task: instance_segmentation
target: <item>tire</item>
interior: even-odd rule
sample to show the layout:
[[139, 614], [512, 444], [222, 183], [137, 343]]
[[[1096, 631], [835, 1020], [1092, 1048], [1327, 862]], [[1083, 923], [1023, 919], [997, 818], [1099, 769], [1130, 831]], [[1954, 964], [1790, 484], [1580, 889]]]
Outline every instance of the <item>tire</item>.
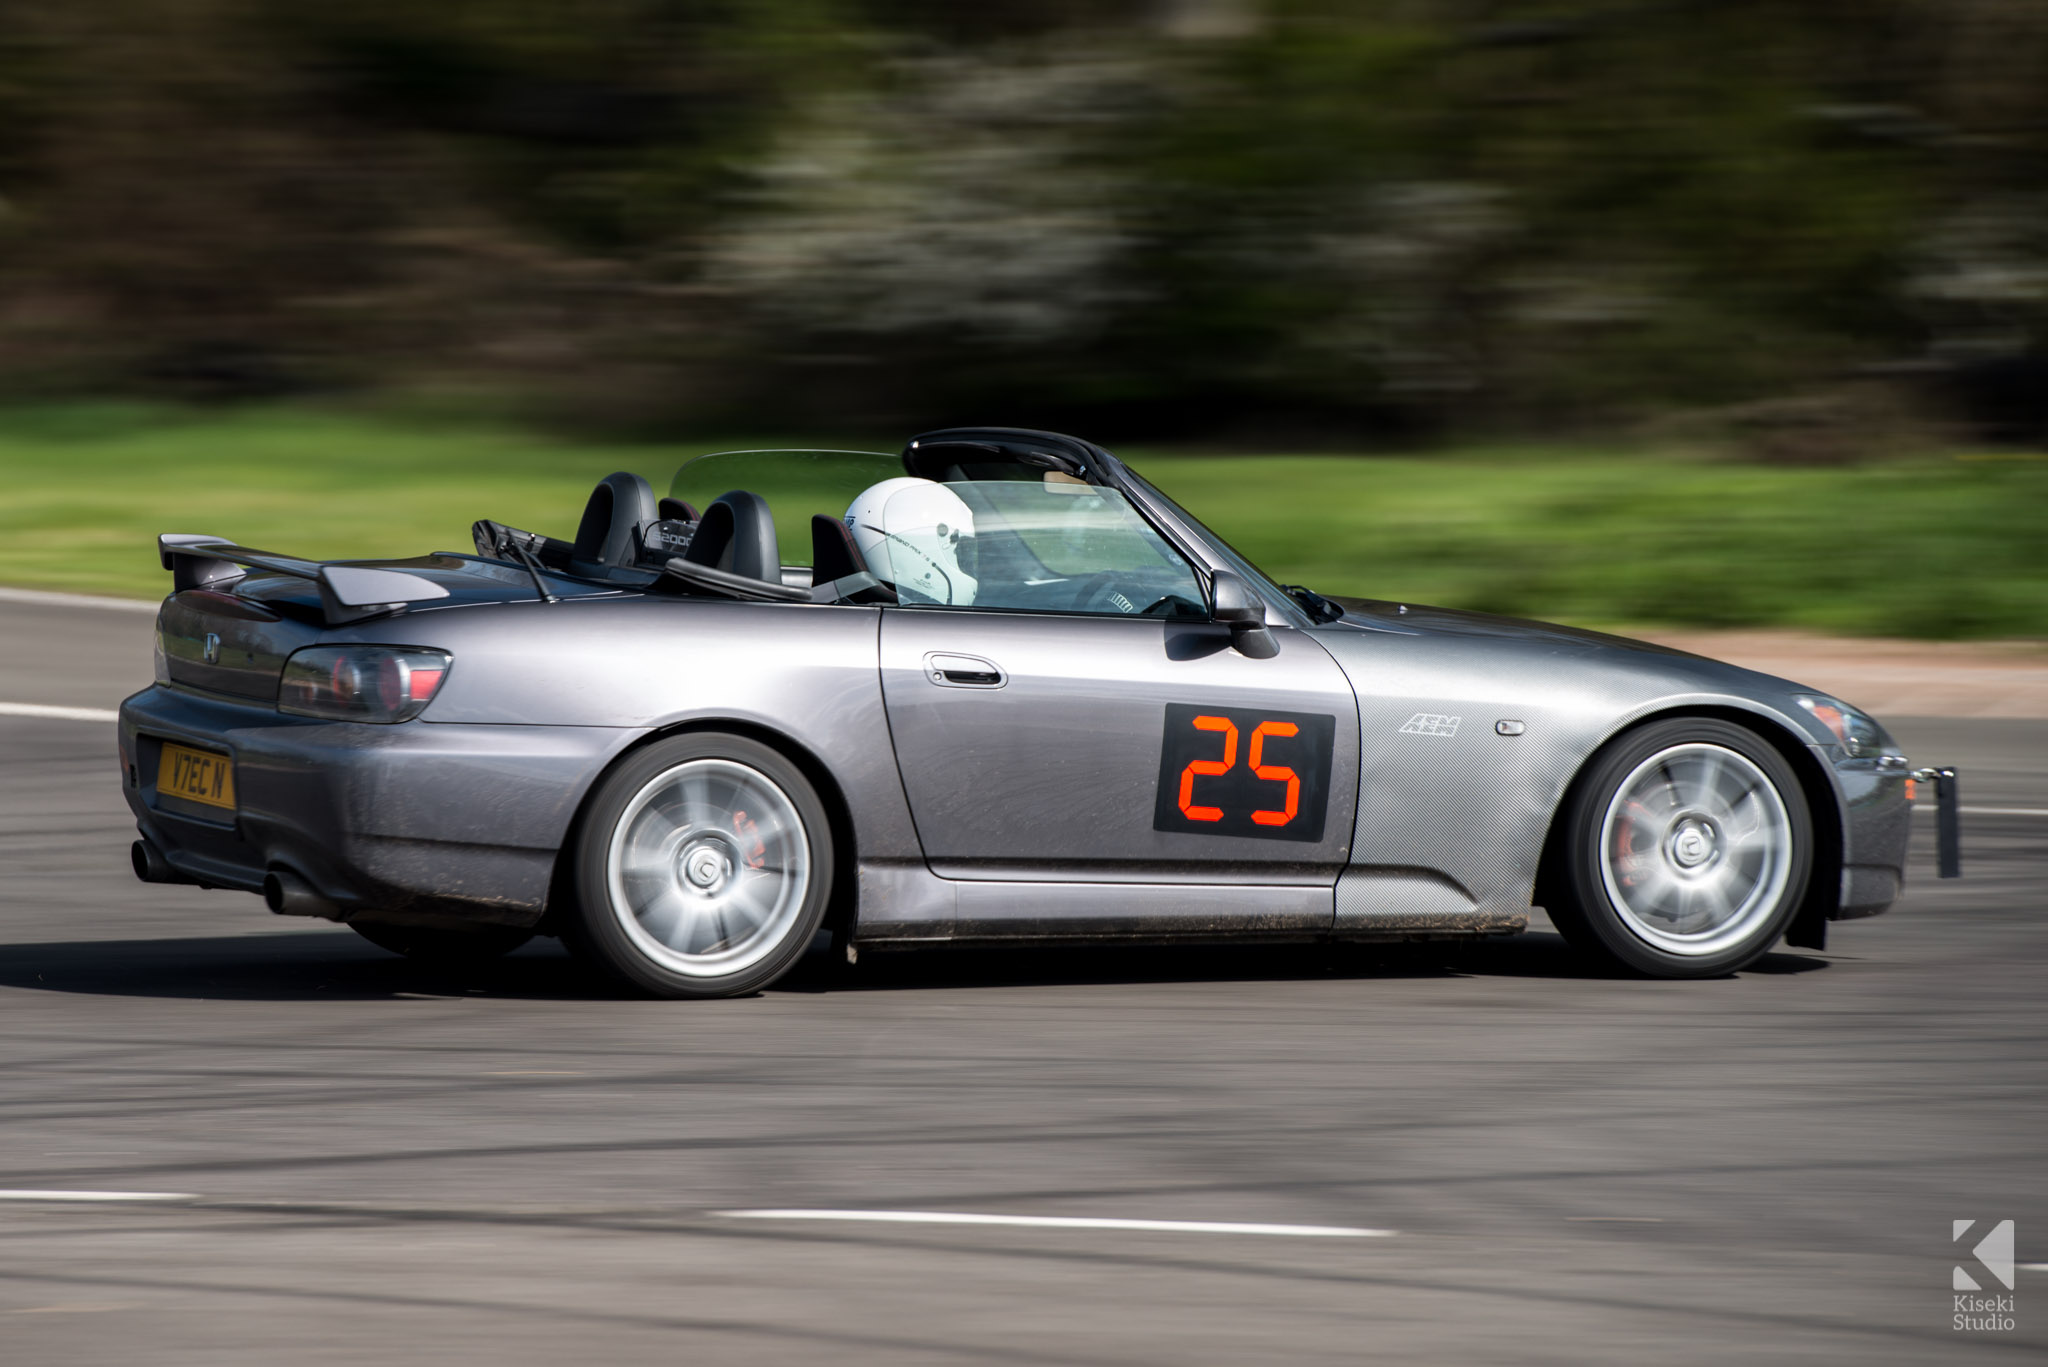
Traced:
[[1621, 737], [1595, 759], [1564, 812], [1560, 899], [1549, 909], [1554, 925], [1576, 948], [1645, 975], [1678, 979], [1717, 976], [1740, 970], [1772, 949], [1805, 896], [1813, 861], [1812, 817], [1796, 776], [1782, 754], [1755, 732], [1729, 722], [1700, 718], [1654, 722]]
[[482, 924], [463, 928], [420, 927], [384, 922], [350, 921], [349, 927], [370, 943], [388, 951], [422, 962], [453, 966], [489, 961], [515, 950], [531, 939], [534, 932], [513, 927]]
[[726, 998], [757, 991], [783, 975], [808, 948], [825, 914], [833, 883], [833, 854], [826, 811], [814, 788], [792, 762], [765, 744], [723, 733], [698, 732], [661, 740], [631, 755], [598, 784], [579, 824], [574, 851], [575, 910], [564, 935], [572, 951], [639, 993], [668, 998]]

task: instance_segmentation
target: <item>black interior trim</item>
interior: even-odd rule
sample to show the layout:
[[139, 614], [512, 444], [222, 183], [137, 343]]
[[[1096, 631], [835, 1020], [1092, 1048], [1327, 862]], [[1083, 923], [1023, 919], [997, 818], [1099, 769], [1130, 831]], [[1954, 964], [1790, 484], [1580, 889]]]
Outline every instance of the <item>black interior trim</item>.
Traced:
[[657, 586], [672, 580], [683, 586], [700, 590], [718, 596], [749, 601], [812, 602], [811, 591], [802, 587], [788, 586], [734, 573], [676, 556], [665, 563]]
[[907, 474], [942, 481], [954, 467], [1016, 466], [1021, 472], [1054, 470], [1100, 484], [1111, 484], [1113, 461], [1104, 450], [1072, 436], [1030, 429], [980, 427], [940, 429], [915, 436], [900, 456]]

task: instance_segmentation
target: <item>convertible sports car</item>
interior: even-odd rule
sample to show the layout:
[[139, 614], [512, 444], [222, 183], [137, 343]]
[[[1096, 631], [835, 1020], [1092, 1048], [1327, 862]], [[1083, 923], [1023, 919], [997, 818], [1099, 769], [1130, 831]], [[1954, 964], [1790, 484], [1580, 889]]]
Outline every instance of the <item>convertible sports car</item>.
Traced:
[[1738, 970], [1778, 942], [1821, 947], [1828, 922], [1882, 912], [1900, 892], [1915, 780], [1939, 789], [1944, 875], [1955, 872], [1953, 771], [1913, 770], [1881, 726], [1845, 703], [1790, 682], [1652, 645], [1577, 630], [1390, 602], [1339, 600], [1274, 582], [1102, 447], [1053, 433], [980, 427], [926, 433], [896, 456], [851, 452], [734, 452], [685, 463], [665, 498], [625, 472], [598, 485], [570, 542], [480, 520], [473, 553], [321, 564], [189, 534], [159, 538], [175, 589], [158, 615], [156, 683], [123, 704], [119, 747], [139, 878], [260, 892], [273, 912], [339, 919], [384, 948], [439, 959], [499, 954], [536, 934], [556, 935], [632, 989], [676, 998], [743, 994], [775, 980], [826, 932], [838, 951], [965, 942], [1446, 937], [1520, 932], [1537, 904], [1576, 946], [1643, 974], [1687, 978]]

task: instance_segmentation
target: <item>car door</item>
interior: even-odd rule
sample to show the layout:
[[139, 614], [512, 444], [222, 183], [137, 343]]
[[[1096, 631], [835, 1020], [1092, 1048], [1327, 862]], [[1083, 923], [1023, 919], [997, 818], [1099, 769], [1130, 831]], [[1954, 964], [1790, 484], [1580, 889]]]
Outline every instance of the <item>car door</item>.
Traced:
[[[1330, 924], [1330, 890], [1348, 855], [1357, 793], [1358, 735], [1355, 694], [1336, 662], [1308, 634], [1274, 624], [1277, 652], [1262, 660], [1238, 652], [1228, 629], [1193, 611], [1177, 617], [1016, 607], [1050, 592], [1035, 580], [1007, 597], [986, 553], [975, 607], [910, 601], [882, 610], [880, 659], [886, 713], [907, 797], [927, 863], [939, 876], [960, 881], [958, 927], [1016, 925], [1037, 930], [1195, 925], [1212, 930], [1315, 928]], [[1083, 601], [1135, 604], [1160, 586], [1120, 593], [1117, 570], [1092, 571], [1085, 563], [1063, 568]]]

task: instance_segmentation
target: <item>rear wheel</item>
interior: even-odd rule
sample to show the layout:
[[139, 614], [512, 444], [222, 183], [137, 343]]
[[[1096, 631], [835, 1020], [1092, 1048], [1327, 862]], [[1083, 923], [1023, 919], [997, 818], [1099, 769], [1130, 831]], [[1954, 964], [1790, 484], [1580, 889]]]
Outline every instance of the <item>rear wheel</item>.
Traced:
[[1655, 977], [1703, 977], [1733, 972], [1765, 954], [1781, 936], [1805, 894], [1812, 863], [1812, 820], [1804, 797], [1787, 760], [1757, 734], [1741, 726], [1712, 719], [1676, 719], [1651, 724], [1625, 736], [1597, 760], [1566, 811], [1561, 897], [1549, 913], [1562, 934], [1580, 948]]
[[453, 966], [490, 960], [515, 950], [532, 938], [532, 931], [490, 924], [459, 928], [423, 927], [389, 923], [350, 921], [348, 926], [363, 938], [383, 949], [419, 961]]
[[833, 855], [825, 810], [813, 787], [791, 761], [765, 745], [742, 737], [706, 732], [672, 737], [635, 753], [601, 782], [581, 823], [575, 854], [577, 914], [565, 935], [573, 949], [637, 991], [671, 998], [731, 996], [755, 991], [782, 976], [806, 950], [823, 919], [833, 880]]

